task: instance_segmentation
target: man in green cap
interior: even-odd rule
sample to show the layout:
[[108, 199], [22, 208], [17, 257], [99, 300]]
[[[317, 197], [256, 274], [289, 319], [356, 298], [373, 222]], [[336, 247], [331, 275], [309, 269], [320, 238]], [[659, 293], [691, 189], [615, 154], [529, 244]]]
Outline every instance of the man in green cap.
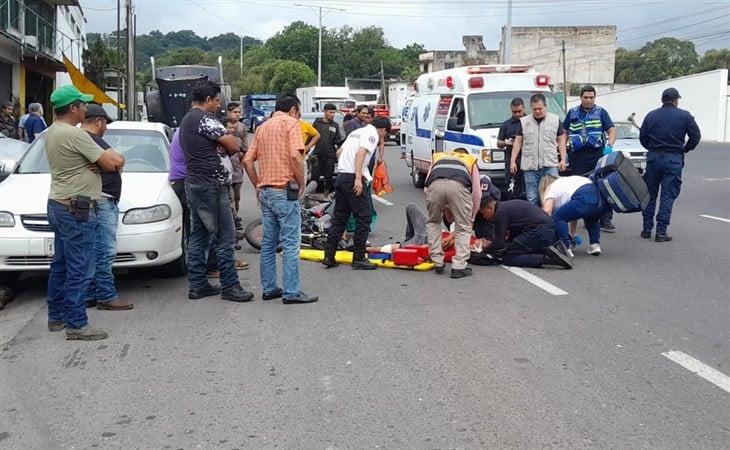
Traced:
[[107, 332], [89, 327], [86, 311], [85, 298], [89, 283], [94, 273], [94, 254], [96, 219], [95, 208], [102, 191], [102, 182], [99, 169], [106, 171], [119, 171], [125, 163], [123, 157], [112, 150], [102, 150], [86, 132], [76, 126], [83, 121], [87, 110], [86, 103], [93, 99], [92, 95], [83, 94], [74, 86], [68, 85], [59, 88], [52, 93], [50, 98], [56, 117], [54, 122], [45, 133], [45, 148], [51, 175], [51, 184], [47, 210], [49, 223], [54, 233], [54, 253], [48, 280], [48, 327], [50, 331], [60, 331], [66, 328], [66, 338], [70, 340], [97, 340], [107, 338]]

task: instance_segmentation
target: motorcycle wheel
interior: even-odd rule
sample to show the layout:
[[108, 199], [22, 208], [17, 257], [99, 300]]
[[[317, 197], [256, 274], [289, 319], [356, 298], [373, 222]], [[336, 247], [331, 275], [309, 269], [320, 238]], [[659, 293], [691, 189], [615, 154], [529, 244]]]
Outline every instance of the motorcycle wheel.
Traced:
[[244, 231], [244, 236], [249, 245], [253, 248], [259, 251], [261, 250], [261, 242], [263, 238], [263, 227], [261, 219], [257, 219], [247, 224]]

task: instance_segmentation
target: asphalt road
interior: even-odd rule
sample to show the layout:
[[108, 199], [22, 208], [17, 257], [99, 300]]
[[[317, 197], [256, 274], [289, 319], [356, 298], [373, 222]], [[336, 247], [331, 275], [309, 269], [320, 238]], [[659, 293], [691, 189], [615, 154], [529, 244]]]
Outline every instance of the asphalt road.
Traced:
[[[317, 263], [301, 262], [304, 289], [321, 297], [317, 304], [287, 306], [275, 301], [232, 304], [218, 300], [188, 301], [186, 280], [156, 278], [154, 273], [135, 272], [118, 278], [121, 295], [134, 301], [137, 308], [128, 312], [89, 311], [92, 323], [110, 330], [110, 339], [91, 343], [65, 341], [63, 334], [47, 332], [43, 278], [29, 280], [25, 291], [0, 314], [4, 350], [0, 356], [0, 448], [170, 448], [493, 448], [498, 447], [729, 448], [730, 436], [730, 364], [730, 223], [700, 215], [730, 219], [730, 145], [703, 144], [687, 161], [682, 194], [675, 206], [672, 228], [675, 242], [660, 244], [640, 239], [641, 215], [616, 215], [617, 234], [602, 236], [603, 255], [595, 258], [578, 251], [574, 271], [530, 270], [540, 287], [501, 267], [476, 268], [471, 279], [453, 280], [433, 274], [381, 269], [372, 273], [352, 272], [347, 266], [326, 271]], [[377, 205], [380, 218], [371, 241], [381, 243], [402, 238], [406, 203], [423, 203], [423, 194], [412, 186], [395, 146], [387, 149], [395, 192], [388, 197], [394, 206]], [[260, 296], [257, 256], [245, 247], [242, 255], [253, 267], [242, 274], [243, 283]], [[244, 217], [252, 220], [257, 214], [250, 188], [244, 198]], [[664, 353], [701, 373], [704, 378], [669, 358]], [[693, 366], [683, 355], [694, 357], [701, 365]]]

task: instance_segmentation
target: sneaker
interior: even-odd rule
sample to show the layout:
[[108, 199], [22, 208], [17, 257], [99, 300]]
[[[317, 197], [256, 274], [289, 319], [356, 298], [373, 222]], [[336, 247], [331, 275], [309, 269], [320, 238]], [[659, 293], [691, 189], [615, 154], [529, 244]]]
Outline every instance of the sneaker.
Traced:
[[134, 304], [130, 301], [122, 300], [117, 298], [110, 302], [97, 302], [97, 310], [108, 310], [117, 311], [126, 310], [130, 310], [134, 308]]
[[655, 242], [669, 242], [673, 240], [673, 237], [665, 233], [662, 234], [658, 233], [657, 233], [655, 237]]
[[355, 270], [373, 270], [377, 269], [377, 266], [368, 260], [366, 259], [361, 259], [357, 260], [353, 260], [352, 265], [352, 269]]
[[222, 291], [221, 294], [221, 299], [223, 300], [242, 303], [244, 302], [248, 302], [254, 299], [254, 294], [250, 292], [246, 291], [239, 285], [235, 285]]
[[200, 289], [194, 290], [189, 290], [189, 299], [195, 300], [217, 295], [221, 293], [221, 288], [216, 286], [208, 285]]
[[643, 230], [640, 235], [642, 238], [647, 239], [651, 239], [652, 233], [651, 231]]
[[571, 248], [567, 248], [566, 251], [566, 255], [570, 257], [571, 259], [576, 257], [572, 249]]
[[65, 322], [61, 321], [49, 321], [48, 324], [48, 330], [52, 332], [57, 332], [62, 330], [66, 327]]
[[467, 268], [461, 269], [453, 269], [452, 267], [450, 277], [453, 279], [457, 279], [471, 276], [472, 274], [472, 269], [468, 267]]
[[434, 269], [435, 273], [440, 275], [444, 273], [445, 269], [445, 265], [441, 264], [436, 264]]
[[262, 299], [266, 301], [283, 297], [283, 291], [281, 288], [277, 288], [275, 291], [268, 293], [263, 293], [262, 295]]
[[613, 233], [617, 230], [616, 229], [615, 225], [611, 222], [605, 222], [607, 223], [602, 223], [600, 226], [602, 231], [609, 233]]
[[281, 300], [283, 304], [294, 304], [311, 303], [319, 301], [317, 296], [309, 296], [303, 292], [300, 292], [297, 296], [293, 297], [285, 297]]
[[557, 241], [554, 245], [555, 248], [564, 255], [570, 258], [574, 258], [573, 252], [571, 251], [569, 247], [565, 245], [563, 241]]
[[105, 339], [108, 337], [108, 333], [102, 330], [94, 329], [88, 325], [81, 328], [76, 329], [68, 328], [66, 330], [66, 340], [77, 340], [92, 341]]
[[545, 254], [546, 258], [544, 264], [547, 265], [552, 265], [561, 267], [565, 269], [573, 269], [573, 264], [569, 257], [558, 248], [554, 245], [547, 248]]
[[601, 248], [599, 244], [591, 244], [589, 249], [587, 250], [587, 254], [595, 256], [597, 256], [601, 254]]

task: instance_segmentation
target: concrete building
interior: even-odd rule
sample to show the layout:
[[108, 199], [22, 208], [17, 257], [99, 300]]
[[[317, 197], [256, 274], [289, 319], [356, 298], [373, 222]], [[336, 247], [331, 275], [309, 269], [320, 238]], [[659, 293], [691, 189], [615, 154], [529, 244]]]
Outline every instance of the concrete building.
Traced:
[[23, 113], [28, 102], [34, 101], [42, 103], [46, 112], [46, 120], [51, 120], [50, 94], [56, 86], [71, 83], [65, 73], [63, 61], [64, 54], [80, 69], [82, 65], [81, 54], [87, 47], [85, 37], [85, 19], [78, 0], [0, 0], [0, 101], [17, 101]]
[[495, 50], [487, 50], [483, 42], [483, 36], [463, 36], [462, 41], [466, 50], [430, 51], [419, 55], [419, 60], [421, 73], [427, 73], [472, 64], [499, 64], [499, 52]]
[[[555, 27], [512, 27], [511, 36], [512, 47], [511, 56], [511, 64], [531, 64], [540, 72], [550, 76], [552, 85], [557, 86], [558, 90], [563, 90], [563, 73], [562, 46], [565, 41], [566, 55], [566, 74], [569, 85], [591, 84], [598, 87], [612, 85], [614, 80], [616, 41], [616, 26], [557, 26]], [[502, 40], [499, 52], [501, 61], [503, 60], [506, 35], [506, 27], [502, 27]]]

